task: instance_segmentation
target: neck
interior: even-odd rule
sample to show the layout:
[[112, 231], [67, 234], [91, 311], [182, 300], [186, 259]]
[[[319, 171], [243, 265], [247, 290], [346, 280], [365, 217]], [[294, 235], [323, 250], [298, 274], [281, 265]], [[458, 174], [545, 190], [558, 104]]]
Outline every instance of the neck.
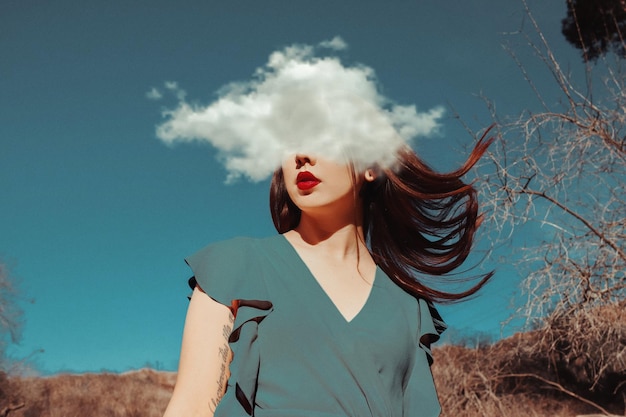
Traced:
[[346, 258], [354, 256], [361, 250], [365, 249], [367, 251], [364, 241], [363, 227], [360, 219], [354, 219], [357, 221], [344, 221], [334, 218], [335, 219], [326, 218], [322, 219], [302, 213], [302, 217], [298, 226], [290, 232], [299, 236], [303, 243], [311, 246], [315, 246], [327, 252], [330, 256], [342, 258]]

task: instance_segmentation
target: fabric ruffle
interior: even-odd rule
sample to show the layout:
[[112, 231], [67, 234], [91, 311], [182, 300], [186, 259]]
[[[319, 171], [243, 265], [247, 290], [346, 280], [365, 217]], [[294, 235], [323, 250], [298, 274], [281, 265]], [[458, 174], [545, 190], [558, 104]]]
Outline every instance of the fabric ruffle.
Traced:
[[419, 328], [417, 344], [416, 348], [417, 352], [414, 358], [411, 372], [404, 393], [403, 416], [408, 417], [416, 416], [431, 417], [440, 416], [441, 408], [430, 369], [433, 362], [433, 358], [430, 345], [440, 339], [440, 334], [447, 328], [438, 312], [432, 303], [422, 299], [418, 299], [418, 322]]
[[433, 364], [433, 357], [431, 349], [431, 344], [439, 340], [441, 334], [446, 330], [447, 326], [432, 302], [422, 299], [418, 299], [419, 313], [418, 321], [420, 325], [419, 328], [420, 329], [418, 337], [419, 346], [426, 352], [428, 360], [429, 366]]
[[230, 390], [234, 386], [236, 398], [246, 412], [252, 416], [254, 408], [260, 359], [259, 348], [256, 342], [258, 335], [258, 324], [269, 314], [274, 310], [271, 302], [262, 300], [233, 300], [232, 306], [235, 319], [233, 330], [229, 338], [229, 342], [234, 355], [230, 368], [231, 376], [228, 383]]
[[[234, 395], [241, 407], [248, 415], [253, 416], [260, 359], [259, 348], [256, 342], [258, 335], [258, 326], [273, 310], [273, 305], [270, 301], [258, 300], [234, 299], [231, 303], [230, 307], [235, 319], [232, 331], [228, 340], [230, 347], [233, 352], [233, 359], [230, 365], [230, 375], [226, 395]], [[221, 400], [224, 404], [219, 409], [220, 415], [235, 416], [240, 414], [240, 409], [223, 410], [224, 406], [235, 402]], [[193, 276], [188, 282], [189, 286], [194, 289], [197, 283]]]

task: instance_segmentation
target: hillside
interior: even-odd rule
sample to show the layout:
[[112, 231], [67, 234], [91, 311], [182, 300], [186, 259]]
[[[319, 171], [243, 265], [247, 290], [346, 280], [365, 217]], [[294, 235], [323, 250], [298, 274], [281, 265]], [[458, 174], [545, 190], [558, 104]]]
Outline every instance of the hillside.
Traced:
[[0, 391], [0, 416], [7, 417], [7, 407], [18, 408], [8, 413], [9, 417], [106, 417], [151, 417], [161, 416], [167, 404], [175, 383], [175, 372], [160, 372], [148, 369], [118, 374], [109, 373], [91, 374], [64, 374], [48, 377], [14, 379], [10, 380], [10, 393]]

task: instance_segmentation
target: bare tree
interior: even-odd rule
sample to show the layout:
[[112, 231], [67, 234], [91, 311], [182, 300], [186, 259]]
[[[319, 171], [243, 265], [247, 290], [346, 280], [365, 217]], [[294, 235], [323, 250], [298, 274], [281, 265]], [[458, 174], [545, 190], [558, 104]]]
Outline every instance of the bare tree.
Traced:
[[19, 387], [16, 383], [9, 378], [8, 374], [12, 367], [12, 361], [7, 354], [6, 349], [10, 343], [17, 342], [20, 336], [21, 324], [21, 311], [17, 303], [17, 295], [15, 287], [10, 275], [9, 267], [4, 263], [0, 263], [0, 416], [8, 416], [10, 412], [23, 407], [24, 403], [20, 400]]
[[492, 237], [499, 244], [511, 238], [519, 240], [520, 232], [524, 233], [526, 246], [519, 249], [517, 265], [523, 276], [524, 301], [520, 312], [543, 336], [538, 340], [537, 349], [544, 349], [554, 367], [569, 378], [586, 384], [587, 389], [598, 393], [607, 389], [615, 395], [626, 392], [623, 382], [626, 371], [626, 321], [624, 315], [610, 313], [623, 311], [626, 306], [626, 251], [624, 243], [626, 235], [626, 79], [623, 62], [617, 57], [601, 56], [593, 66], [587, 62], [579, 75], [566, 73], [526, 4], [523, 0], [530, 29], [523, 29], [520, 33], [549, 71], [560, 96], [560, 100], [546, 99], [515, 50], [510, 51], [538, 100], [540, 111], [526, 111], [515, 117], [501, 117], [489, 103], [502, 140], [492, 147], [489, 161], [481, 167], [483, 201], [489, 202], [486, 220], [496, 232]]
[[7, 371], [8, 361], [6, 354], [6, 349], [9, 343], [14, 343], [18, 341], [21, 333], [21, 311], [17, 303], [17, 291], [11, 276], [9, 268], [6, 263], [0, 263], [0, 371]]

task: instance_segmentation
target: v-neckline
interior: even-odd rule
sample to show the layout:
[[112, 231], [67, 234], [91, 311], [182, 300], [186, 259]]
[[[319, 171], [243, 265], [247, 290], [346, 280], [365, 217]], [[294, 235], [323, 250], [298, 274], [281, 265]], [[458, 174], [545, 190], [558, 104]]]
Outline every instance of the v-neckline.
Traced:
[[294, 256], [294, 265], [305, 271], [305, 275], [308, 275], [307, 280], [311, 282], [310, 286], [315, 287], [321, 298], [325, 299], [326, 301], [346, 326], [354, 322], [357, 318], [361, 316], [373, 297], [374, 290], [379, 280], [379, 272], [380, 268], [376, 265], [373, 281], [365, 300], [354, 316], [348, 319], [323, 287], [307, 265], [291, 242], [283, 235], [281, 234], [282, 239], [285, 245], [287, 245]]

